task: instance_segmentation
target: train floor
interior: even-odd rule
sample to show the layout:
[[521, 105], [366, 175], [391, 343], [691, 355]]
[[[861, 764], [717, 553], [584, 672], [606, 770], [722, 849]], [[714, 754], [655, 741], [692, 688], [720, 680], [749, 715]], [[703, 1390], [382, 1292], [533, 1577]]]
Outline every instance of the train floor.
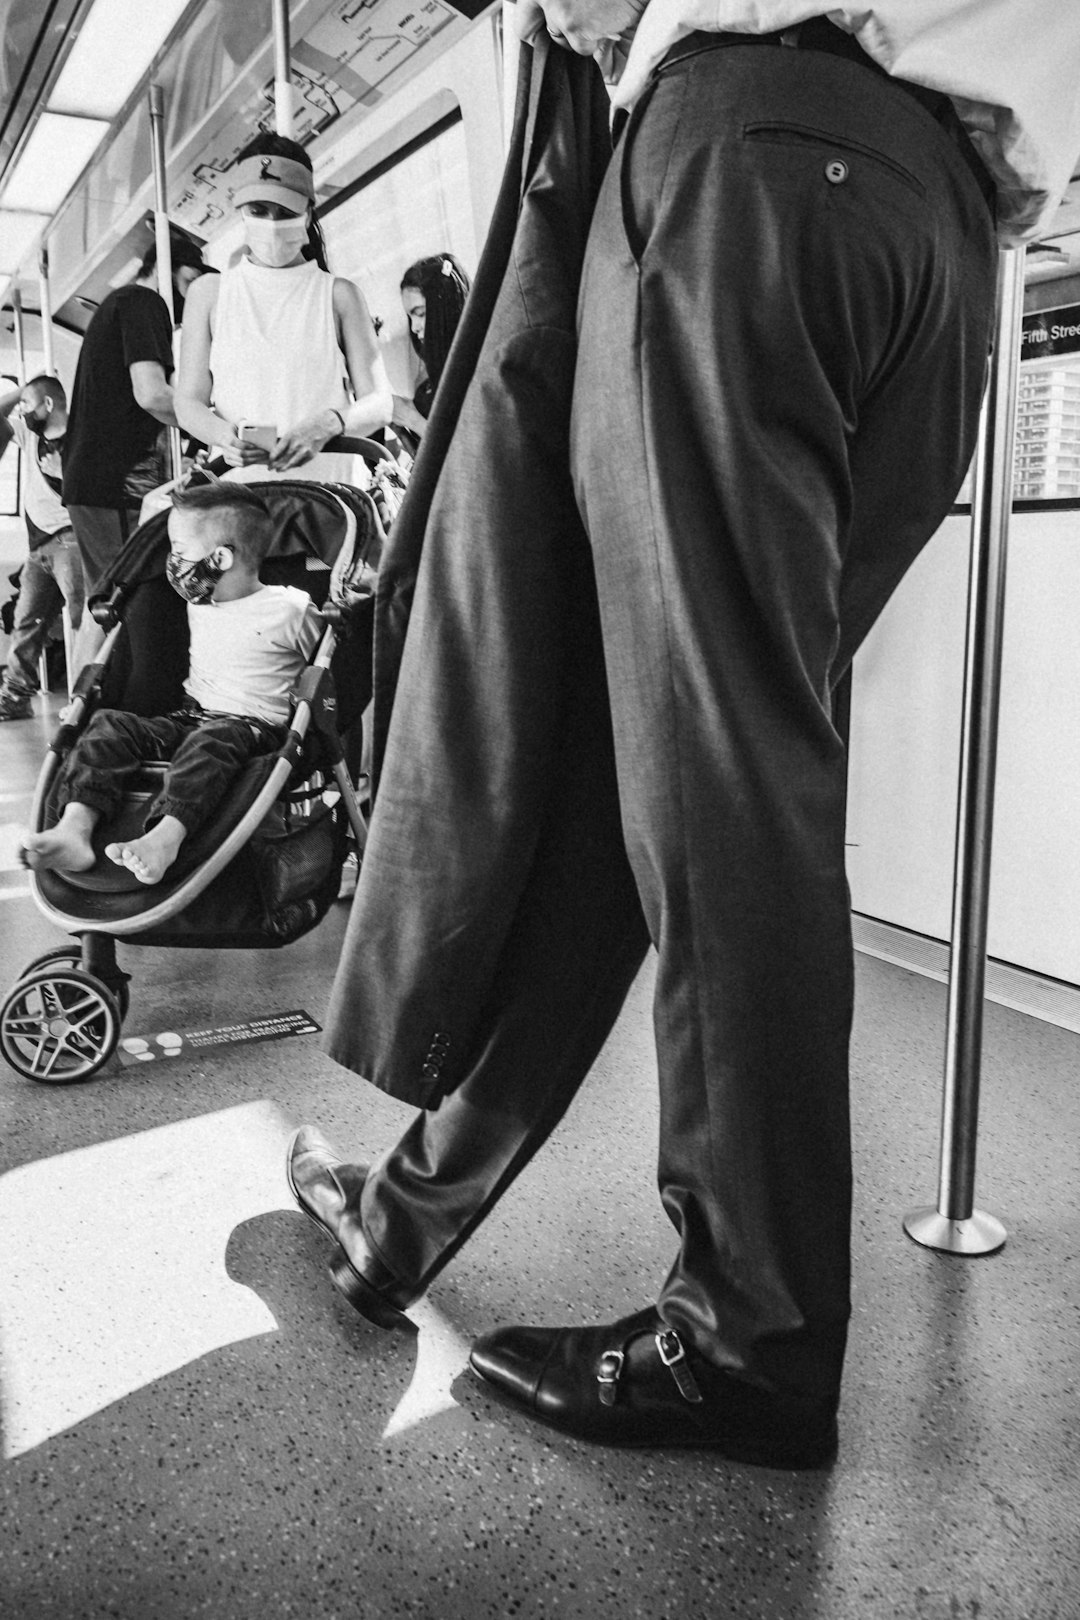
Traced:
[[[607, 1321], [654, 1299], [673, 1246], [655, 1191], [656, 1092], [646, 969], [588, 1083], [555, 1136], [416, 1310], [417, 1337], [389, 1336], [363, 1324], [329, 1283], [327, 1242], [291, 1203], [283, 1172], [283, 1146], [297, 1122], [315, 1121], [357, 1157], [374, 1156], [401, 1131], [409, 1112], [331, 1063], [313, 1033], [239, 1042], [254, 1022], [303, 1012], [320, 1024], [345, 922], [344, 902], [308, 937], [283, 952], [120, 950], [133, 976], [126, 1059], [84, 1085], [37, 1085], [0, 1064], [0, 1614], [7, 1620], [189, 1620], [366, 1620], [565, 1616], [593, 1620], [725, 1620], [1076, 1620], [1080, 1613], [1080, 1283], [1080, 1038], [996, 1005], [988, 1006], [976, 1202], [1005, 1220], [1008, 1245], [993, 1258], [956, 1260], [914, 1246], [900, 1228], [906, 1209], [935, 1201], [944, 988], [879, 960], [860, 957], [853, 1057], [855, 1306], [836, 1466], [804, 1475], [729, 1465], [708, 1454], [601, 1451], [549, 1433], [497, 1405], [465, 1369], [470, 1337], [499, 1323]], [[45, 717], [0, 727], [0, 984], [5, 990], [32, 956], [63, 940], [35, 909], [14, 852], [48, 729]]]

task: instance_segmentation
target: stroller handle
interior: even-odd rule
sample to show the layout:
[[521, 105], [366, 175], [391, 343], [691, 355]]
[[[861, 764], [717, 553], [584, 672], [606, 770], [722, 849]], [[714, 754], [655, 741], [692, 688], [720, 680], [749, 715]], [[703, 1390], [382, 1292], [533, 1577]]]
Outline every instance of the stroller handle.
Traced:
[[370, 438], [341, 435], [328, 441], [324, 448], [324, 452], [360, 455], [368, 462], [376, 462], [380, 460], [386, 460], [396, 464], [396, 459], [386, 446]]
[[[321, 453], [349, 454], [359, 456], [372, 465], [384, 460], [396, 465], [396, 459], [386, 446], [366, 437], [343, 435], [339, 435], [326, 442]], [[214, 476], [219, 476], [229, 468], [223, 457], [219, 456], [209, 457], [205, 465]]]

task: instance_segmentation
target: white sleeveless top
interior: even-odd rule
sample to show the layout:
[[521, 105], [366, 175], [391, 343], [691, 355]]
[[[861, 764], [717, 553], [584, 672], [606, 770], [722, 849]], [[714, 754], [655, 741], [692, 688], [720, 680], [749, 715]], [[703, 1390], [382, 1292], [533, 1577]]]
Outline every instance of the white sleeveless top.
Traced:
[[[311, 260], [288, 268], [264, 267], [246, 258], [220, 276], [210, 353], [211, 399], [214, 408], [226, 421], [276, 427], [279, 433], [308, 416], [333, 408], [345, 413], [349, 402], [346, 361], [339, 347], [333, 307], [333, 277]], [[299, 468], [276, 474], [260, 464], [231, 470], [229, 477], [241, 481], [279, 478], [366, 483], [362, 462], [352, 456], [320, 454]]]

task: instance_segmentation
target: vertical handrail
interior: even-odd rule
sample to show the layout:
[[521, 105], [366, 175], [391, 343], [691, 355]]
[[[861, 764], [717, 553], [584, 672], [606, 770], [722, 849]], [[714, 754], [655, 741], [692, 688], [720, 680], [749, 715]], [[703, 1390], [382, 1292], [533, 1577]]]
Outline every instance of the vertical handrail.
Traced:
[[275, 123], [276, 133], [293, 139], [295, 132], [290, 55], [290, 25], [288, 7], [288, 0], [272, 0], [273, 35], [274, 39], [274, 79]]
[[[158, 291], [165, 301], [169, 312], [170, 332], [175, 328], [175, 306], [172, 267], [170, 225], [167, 202], [164, 119], [164, 92], [161, 84], [151, 83], [148, 88], [154, 190], [155, 194], [155, 230]], [[173, 479], [179, 477], [182, 465], [180, 436], [178, 428], [170, 427], [168, 432], [170, 475]]]
[[21, 290], [16, 279], [12, 288], [11, 297], [14, 320], [14, 334], [15, 340], [17, 380], [21, 389], [26, 383], [27, 377], [25, 337]]
[[[21, 390], [27, 382], [26, 344], [21, 290], [16, 279], [13, 285], [11, 295], [13, 313], [17, 380]], [[19, 463], [19, 481], [18, 500], [19, 510], [25, 512], [27, 461], [25, 456], [21, 456]], [[38, 666], [39, 685], [42, 693], [47, 693], [49, 689], [46, 653], [43, 645], [39, 655]]]
[[981, 1068], [986, 956], [1008, 540], [1011, 513], [1020, 344], [1022, 330], [1024, 251], [1003, 249], [999, 257], [996, 336], [980, 424], [973, 497], [966, 647], [938, 1196], [937, 1208], [912, 1210], [904, 1219], [904, 1231], [922, 1245], [957, 1254], [982, 1255], [1002, 1248], [1007, 1231], [996, 1218], [973, 1208]]
[[[38, 261], [40, 322], [42, 337], [43, 371], [50, 376], [56, 375], [48, 249], [43, 245], [40, 250]], [[65, 660], [65, 678], [69, 700], [72, 695], [74, 683], [74, 634], [69, 607], [65, 600], [61, 611]], [[39, 677], [42, 693], [49, 690], [47, 656], [43, 648]]]
[[43, 369], [47, 374], [55, 376], [55, 366], [48, 250], [43, 246], [39, 255], [39, 297], [43, 358]]
[[[16, 277], [12, 285], [11, 296], [16, 356], [16, 374], [20, 389], [24, 387], [27, 381], [26, 348], [21, 290]], [[25, 511], [25, 496], [27, 468], [25, 455], [19, 458], [19, 478], [18, 501], [20, 511]]]

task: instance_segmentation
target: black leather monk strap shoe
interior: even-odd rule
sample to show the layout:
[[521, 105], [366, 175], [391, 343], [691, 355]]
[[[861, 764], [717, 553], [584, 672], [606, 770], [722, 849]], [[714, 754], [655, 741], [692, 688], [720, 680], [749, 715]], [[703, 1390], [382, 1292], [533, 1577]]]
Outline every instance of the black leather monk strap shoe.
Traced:
[[702, 1359], [650, 1308], [608, 1326], [592, 1328], [509, 1327], [477, 1338], [469, 1359], [474, 1370], [512, 1402], [550, 1426], [578, 1438], [607, 1444], [646, 1447], [691, 1447], [713, 1449], [732, 1461], [788, 1469], [825, 1467], [836, 1458], [837, 1426], [833, 1404], [818, 1406], [793, 1396], [770, 1392], [736, 1378]]
[[369, 1169], [367, 1165], [348, 1164], [315, 1127], [304, 1126], [295, 1132], [287, 1149], [286, 1172], [291, 1191], [302, 1211], [338, 1245], [328, 1270], [336, 1287], [358, 1312], [377, 1326], [415, 1332], [415, 1326], [403, 1312], [419, 1295], [404, 1288], [370, 1248], [355, 1210]]

